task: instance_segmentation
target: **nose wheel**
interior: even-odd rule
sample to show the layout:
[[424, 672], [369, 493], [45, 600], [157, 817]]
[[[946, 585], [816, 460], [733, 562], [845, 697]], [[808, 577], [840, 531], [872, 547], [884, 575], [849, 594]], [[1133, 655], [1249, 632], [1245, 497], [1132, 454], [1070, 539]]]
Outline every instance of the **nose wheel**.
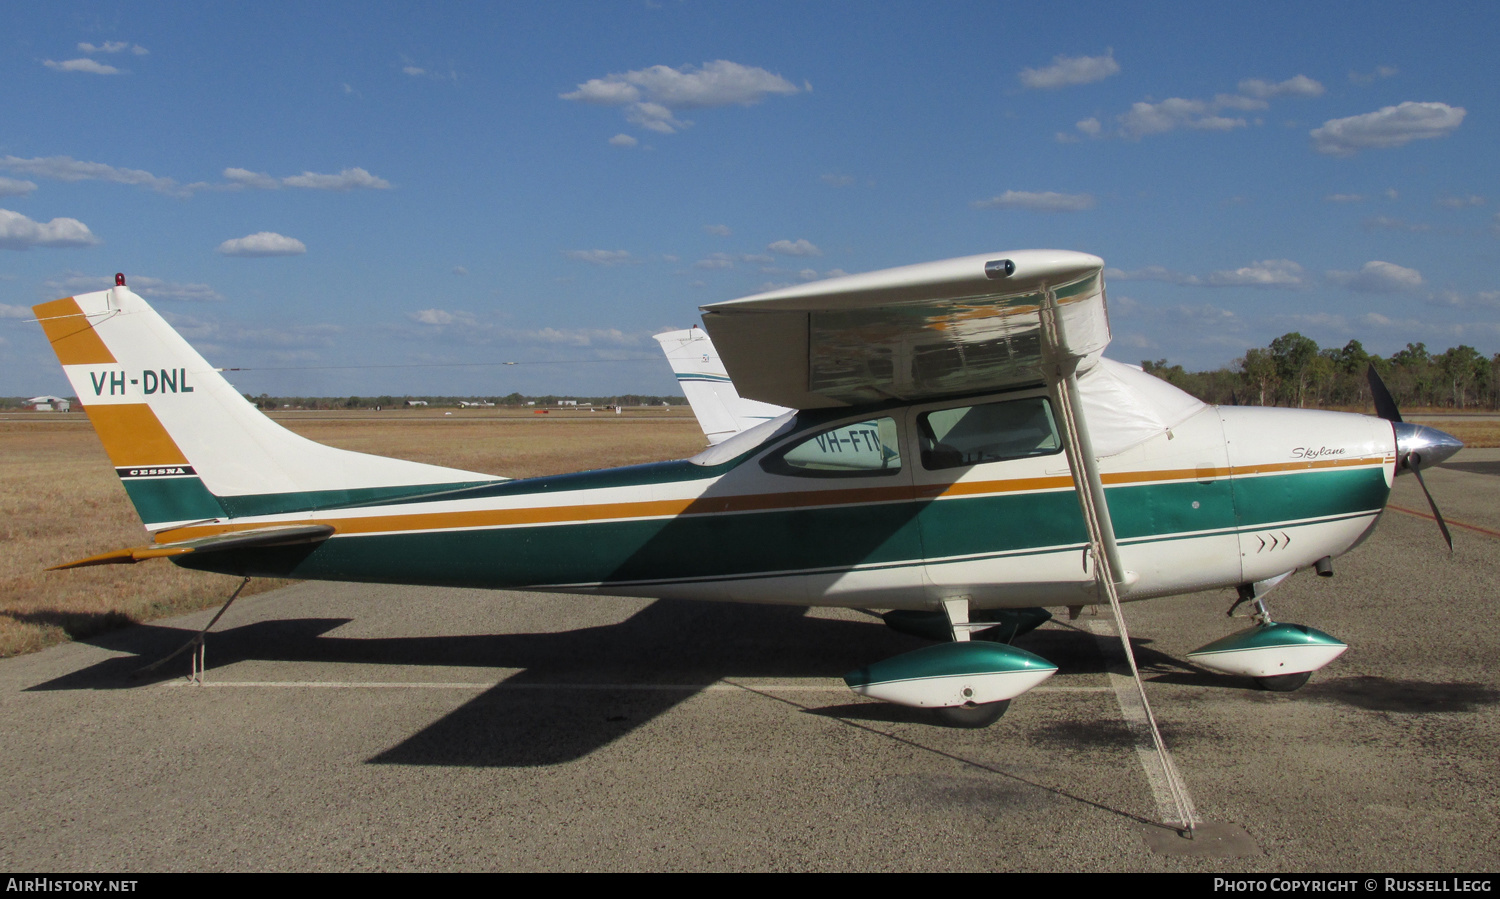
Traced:
[[1005, 713], [1011, 700], [1003, 700], [996, 702], [937, 708], [933, 710], [939, 721], [946, 726], [956, 728], [982, 728], [991, 725]]
[[1303, 687], [1310, 679], [1312, 671], [1269, 676], [1257, 678], [1257, 683], [1261, 689], [1271, 692], [1286, 693], [1295, 691]]

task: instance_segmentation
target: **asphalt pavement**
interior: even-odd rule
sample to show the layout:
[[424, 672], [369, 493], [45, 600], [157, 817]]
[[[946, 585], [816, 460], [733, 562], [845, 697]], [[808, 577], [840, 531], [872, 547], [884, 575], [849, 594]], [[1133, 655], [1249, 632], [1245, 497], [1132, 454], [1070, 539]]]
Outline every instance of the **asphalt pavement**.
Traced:
[[1377, 532], [1336, 564], [1332, 580], [1301, 572], [1270, 595], [1274, 616], [1329, 631], [1352, 647], [1297, 694], [1274, 694], [1186, 663], [1185, 653], [1247, 624], [1226, 619], [1229, 591], [1127, 605], [1126, 613], [1151, 703], [1208, 836], [1191, 852], [1159, 825], [1163, 804], [1109, 668], [1108, 613], [1048, 624], [1020, 642], [1062, 669], [986, 730], [943, 729], [922, 712], [859, 699], [841, 685], [843, 671], [920, 646], [865, 612], [309, 582], [236, 602], [208, 639], [206, 685], [187, 685], [185, 658], [153, 678], [130, 673], [182, 644], [213, 612], [168, 619], [0, 663], [0, 866], [13, 871], [584, 870], [1494, 871], [1500, 863], [1491, 835], [1499, 831], [1500, 623], [1494, 607], [1500, 564], [1500, 450], [1467, 450], [1427, 477], [1456, 539], [1449, 557], [1413, 478], [1402, 479]]

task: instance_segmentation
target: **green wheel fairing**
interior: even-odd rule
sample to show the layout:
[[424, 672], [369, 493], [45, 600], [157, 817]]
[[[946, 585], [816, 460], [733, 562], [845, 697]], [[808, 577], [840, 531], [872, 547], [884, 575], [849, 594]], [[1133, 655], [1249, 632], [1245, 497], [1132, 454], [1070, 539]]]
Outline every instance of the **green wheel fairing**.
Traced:
[[971, 641], [960, 643], [949, 643], [926, 647], [848, 672], [843, 679], [850, 688], [857, 690], [883, 684], [943, 678], [966, 677], [1001, 673], [1057, 671], [1057, 666], [1036, 655], [1010, 645]]
[[1260, 649], [1313, 646], [1342, 647], [1346, 644], [1323, 632], [1307, 626], [1287, 623], [1270, 624], [1224, 637], [1193, 651], [1192, 656], [1239, 652]]
[[1187, 654], [1188, 659], [1207, 668], [1231, 674], [1271, 679], [1269, 684], [1263, 683], [1269, 689], [1294, 690], [1306, 680], [1283, 677], [1321, 669], [1348, 649], [1346, 644], [1316, 629], [1296, 624], [1269, 624], [1250, 628], [1218, 640]]

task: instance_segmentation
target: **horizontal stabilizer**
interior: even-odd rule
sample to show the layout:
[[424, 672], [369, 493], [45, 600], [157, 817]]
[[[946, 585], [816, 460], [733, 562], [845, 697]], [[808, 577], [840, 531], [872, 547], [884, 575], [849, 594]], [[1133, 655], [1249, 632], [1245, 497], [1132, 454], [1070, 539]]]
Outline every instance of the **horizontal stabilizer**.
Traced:
[[112, 551], [52, 567], [47, 570], [60, 570], [109, 564], [130, 564], [154, 558], [175, 556], [190, 553], [216, 552], [247, 548], [262, 548], [292, 545], [320, 543], [336, 531], [331, 525], [303, 525], [265, 528], [227, 533], [177, 543], [155, 544]]

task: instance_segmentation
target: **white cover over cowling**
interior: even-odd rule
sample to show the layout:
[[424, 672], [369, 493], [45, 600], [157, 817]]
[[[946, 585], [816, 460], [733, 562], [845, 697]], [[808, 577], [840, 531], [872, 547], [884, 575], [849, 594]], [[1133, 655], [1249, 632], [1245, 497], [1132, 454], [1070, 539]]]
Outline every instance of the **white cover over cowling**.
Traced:
[[1136, 367], [1101, 357], [1096, 364], [1078, 374], [1078, 387], [1095, 454], [1100, 457], [1112, 456], [1166, 432], [1206, 408], [1206, 404], [1163, 380]]

